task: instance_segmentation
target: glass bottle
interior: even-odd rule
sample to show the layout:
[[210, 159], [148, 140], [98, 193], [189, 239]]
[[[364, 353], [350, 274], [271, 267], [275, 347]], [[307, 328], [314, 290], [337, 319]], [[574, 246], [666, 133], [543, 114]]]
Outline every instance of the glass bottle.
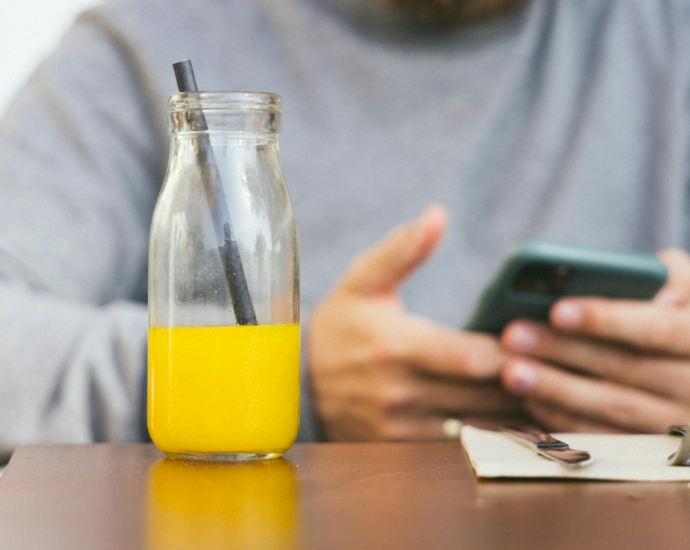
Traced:
[[278, 145], [281, 122], [281, 98], [277, 94], [237, 92], [186, 92], [172, 95], [169, 101], [172, 140], [168, 169], [155, 209], [151, 228], [149, 268], [149, 327], [148, 424], [152, 441], [170, 457], [213, 460], [240, 460], [274, 458], [286, 451], [296, 439], [299, 420], [299, 241], [292, 204], [282, 176]]

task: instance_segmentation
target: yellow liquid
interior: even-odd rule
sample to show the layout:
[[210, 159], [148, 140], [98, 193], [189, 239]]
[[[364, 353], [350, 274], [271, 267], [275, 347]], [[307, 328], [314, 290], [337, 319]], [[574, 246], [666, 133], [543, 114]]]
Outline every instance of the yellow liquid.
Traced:
[[287, 460], [260, 461], [229, 465], [209, 462], [193, 463], [163, 459], [155, 465], [149, 474], [149, 489], [147, 521], [147, 550], [214, 550], [228, 548], [247, 550], [296, 550], [301, 547], [298, 483], [294, 467]]
[[299, 324], [279, 325], [190, 327], [154, 327], [149, 330], [148, 425], [151, 438], [158, 448], [170, 456], [201, 455], [280, 455], [290, 447], [296, 438], [299, 422], [299, 366], [300, 340]]

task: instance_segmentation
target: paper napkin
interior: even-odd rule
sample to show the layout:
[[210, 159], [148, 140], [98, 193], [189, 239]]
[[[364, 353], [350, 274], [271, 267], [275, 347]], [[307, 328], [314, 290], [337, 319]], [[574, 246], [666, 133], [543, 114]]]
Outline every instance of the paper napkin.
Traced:
[[573, 469], [542, 457], [503, 433], [484, 430], [470, 426], [462, 426], [461, 439], [477, 478], [551, 478], [593, 480], [638, 481], [690, 481], [690, 467], [668, 466], [667, 459], [679, 446], [681, 437], [666, 435], [557, 434], [553, 434], [556, 438], [566, 442], [574, 449], [589, 451], [595, 462], [587, 467]]

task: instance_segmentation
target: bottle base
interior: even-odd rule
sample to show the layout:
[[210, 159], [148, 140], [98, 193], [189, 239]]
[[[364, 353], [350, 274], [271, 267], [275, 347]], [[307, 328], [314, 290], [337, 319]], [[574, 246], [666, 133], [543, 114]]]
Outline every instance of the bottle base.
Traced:
[[168, 458], [179, 460], [207, 461], [218, 462], [243, 462], [275, 459], [282, 456], [283, 452], [261, 453], [206, 453], [184, 452], [164, 452]]

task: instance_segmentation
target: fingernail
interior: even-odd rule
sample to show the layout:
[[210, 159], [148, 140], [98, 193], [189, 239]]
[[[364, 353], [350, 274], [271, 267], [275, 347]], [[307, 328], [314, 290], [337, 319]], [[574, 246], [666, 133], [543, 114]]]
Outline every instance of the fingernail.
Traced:
[[523, 325], [515, 325], [509, 329], [507, 336], [508, 336], [508, 344], [514, 351], [528, 351], [534, 347], [537, 342], [537, 333], [533, 328]]
[[530, 390], [535, 384], [537, 377], [536, 369], [524, 362], [513, 362], [512, 366], [507, 372], [507, 389], [513, 393], [522, 394]]
[[582, 321], [583, 316], [583, 312], [581, 307], [575, 303], [567, 301], [562, 301], [555, 306], [552, 314], [552, 318], [555, 325], [559, 327], [568, 329], [577, 328]]

